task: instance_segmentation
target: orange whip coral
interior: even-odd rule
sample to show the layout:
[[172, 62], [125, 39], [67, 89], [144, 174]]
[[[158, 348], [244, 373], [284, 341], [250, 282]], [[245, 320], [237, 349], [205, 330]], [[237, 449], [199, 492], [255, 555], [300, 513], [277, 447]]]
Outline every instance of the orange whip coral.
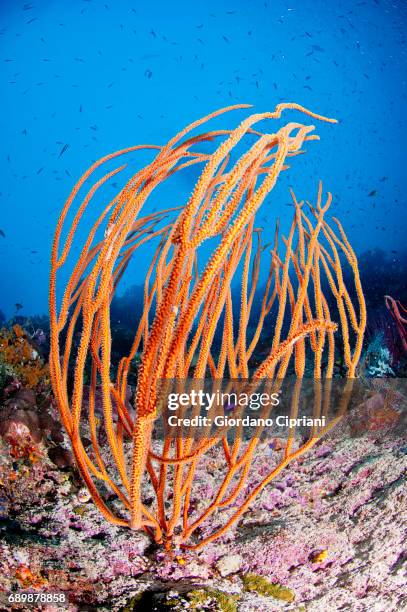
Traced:
[[[221, 378], [282, 381], [291, 367], [300, 385], [306, 366], [312, 369], [315, 382], [333, 377], [337, 328], [349, 379], [353, 379], [361, 352], [366, 320], [365, 304], [355, 254], [338, 220], [331, 226], [325, 218], [331, 202], [330, 193], [324, 203], [321, 184], [315, 205], [298, 201], [292, 192], [294, 216], [288, 235], [281, 243], [277, 224], [270, 256], [270, 268], [258, 315], [253, 308], [258, 290], [262, 242], [260, 229], [255, 227], [255, 215], [286, 166], [287, 159], [300, 153], [304, 142], [318, 139], [312, 125], [291, 122], [271, 133], [258, 132], [258, 124], [280, 118], [283, 111], [294, 110], [320, 121], [336, 122], [295, 104], [279, 104], [273, 112], [252, 114], [232, 130], [215, 130], [192, 136], [191, 131], [222, 114], [248, 105], [226, 107], [189, 125], [163, 146], [141, 145], [121, 150], [96, 161], [75, 185], [63, 209], [56, 228], [51, 261], [50, 298], [51, 338], [50, 370], [55, 396], [80, 472], [99, 510], [114, 524], [147, 531], [156, 542], [196, 549], [223, 534], [242, 514], [253, 499], [282, 469], [316, 443], [323, 431], [313, 431], [307, 441], [296, 445], [293, 432], [287, 439], [282, 458], [254, 488], [248, 477], [259, 438], [259, 431], [244, 445], [240, 435], [232, 442], [224, 435], [180, 438], [165, 437], [160, 445], [152, 442], [153, 425], [160, 415], [158, 405], [166, 380]], [[117, 286], [134, 254], [152, 241], [156, 242], [144, 286], [144, 306], [129, 354], [123, 356], [113, 376], [110, 307]], [[157, 150], [154, 160], [137, 171], [98, 215], [79, 250], [77, 260], [72, 245], [79, 234], [78, 227], [100, 187], [124, 169], [125, 164], [107, 173], [85, 192], [75, 209], [76, 203], [90, 176], [107, 161], [144, 149]], [[204, 166], [187, 204], [140, 216], [148, 199], [170, 177], [197, 163]], [[213, 451], [224, 460], [217, 491], [203, 509], [194, 504], [194, 479], [198, 464]], [[225, 524], [195, 543], [186, 543], [214, 512], [227, 512]], [[128, 377], [136, 355], [141, 352], [134, 407], [127, 402]], [[266, 355], [253, 366], [254, 356], [265, 331], [273, 334]], [[239, 321], [234, 320], [232, 281], [240, 278], [241, 289]], [[353, 273], [354, 286], [352, 292], [344, 283], [342, 268], [345, 264]], [[64, 279], [62, 299], [57, 299], [57, 280], [62, 269], [71, 271]], [[199, 257], [203, 243], [216, 244], [202, 265]], [[326, 397], [317, 392], [313, 412], [321, 415]], [[96, 393], [100, 388], [103, 402], [103, 417], [96, 417]], [[203, 143], [221, 141], [212, 153], [196, 151]], [[85, 372], [90, 372], [89, 399], [84, 401]], [[99, 431], [105, 431], [108, 447], [101, 452]], [[292, 414], [298, 413], [299, 392], [293, 393]], [[72, 394], [67, 393], [70, 368], [75, 376]], [[114, 504], [105, 502], [108, 489], [118, 497]], [[252, 138], [252, 142], [233, 163], [236, 152]], [[155, 503], [146, 503], [146, 490], [154, 493]], [[84, 446], [83, 436], [89, 435], [92, 445]], [[221, 336], [220, 348], [215, 348], [215, 338]], [[333, 303], [337, 322], [330, 317]]]

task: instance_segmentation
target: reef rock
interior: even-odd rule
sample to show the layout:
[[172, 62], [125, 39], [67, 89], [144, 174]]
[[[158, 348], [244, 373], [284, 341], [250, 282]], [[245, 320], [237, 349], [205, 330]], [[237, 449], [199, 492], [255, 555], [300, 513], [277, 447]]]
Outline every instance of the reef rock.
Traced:
[[[406, 591], [406, 579], [402, 568], [405, 533], [407, 447], [407, 440], [371, 432], [370, 436], [321, 441], [300, 461], [293, 465], [261, 493], [234, 529], [198, 552], [184, 551], [169, 553], [152, 545], [146, 534], [115, 527], [104, 520], [78, 479], [69, 451], [61, 447], [57, 451], [38, 445], [44, 450], [35, 458], [14, 460], [7, 440], [0, 441], [1, 451], [0, 477], [2, 482], [0, 502], [0, 590], [7, 592], [29, 586], [42, 592], [63, 590], [69, 600], [68, 610], [205, 610], [268, 611], [305, 609], [310, 612], [384, 610], [402, 610]], [[260, 476], [270, 459], [268, 444], [259, 447], [256, 465]], [[205, 479], [198, 467], [197, 481]]]

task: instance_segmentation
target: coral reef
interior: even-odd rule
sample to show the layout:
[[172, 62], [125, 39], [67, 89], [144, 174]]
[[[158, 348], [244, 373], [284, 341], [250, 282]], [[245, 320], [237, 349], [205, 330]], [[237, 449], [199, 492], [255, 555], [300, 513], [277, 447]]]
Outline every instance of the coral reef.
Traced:
[[[46, 437], [36, 445], [39, 452], [36, 461], [14, 459], [12, 445], [1, 436], [0, 565], [0, 595], [29, 588], [37, 592], [63, 591], [67, 595], [69, 612], [87, 609], [110, 610], [208, 610], [249, 612], [259, 609], [267, 611], [307, 609], [311, 612], [342, 609], [363, 610], [402, 610], [406, 584], [403, 570], [404, 522], [401, 510], [406, 504], [407, 439], [382, 435], [382, 431], [354, 439], [347, 436], [319, 443], [299, 462], [296, 470], [282, 474], [273, 489], [264, 489], [254, 502], [250, 513], [242, 517], [238, 529], [231, 530], [218, 541], [197, 552], [189, 551], [176, 555], [151, 547], [147, 534], [127, 531], [106, 522], [94, 506], [74, 467], [59, 468], [49, 458], [47, 450], [52, 442]], [[268, 444], [259, 445], [256, 468], [259, 478], [267, 470], [270, 459]], [[197, 479], [207, 482], [207, 475], [198, 467]], [[16, 603], [12, 609], [24, 610]]]
[[[14, 377], [7, 385], [0, 412], [0, 608], [26, 611], [25, 604], [8, 604], [7, 597], [24, 589], [40, 593], [62, 592], [67, 596], [67, 612], [78, 612], [88, 609], [104, 611], [185, 610], [232, 612], [295, 610], [305, 609], [311, 612], [342, 609], [363, 610], [403, 610], [406, 582], [403, 570], [405, 538], [403, 509], [406, 505], [407, 440], [404, 429], [393, 427], [405, 408], [405, 395], [388, 388], [395, 380], [374, 379], [359, 410], [359, 422], [354, 414], [346, 415], [342, 426], [327, 439], [318, 441], [297, 463], [296, 470], [281, 472], [273, 488], [265, 488], [253, 501], [250, 512], [240, 518], [238, 525], [200, 551], [167, 551], [153, 546], [146, 533], [125, 530], [106, 521], [94, 506], [89, 492], [83, 484], [68, 447], [67, 437], [59, 426], [57, 411], [47, 379], [40, 381], [34, 391]], [[217, 475], [222, 458], [211, 448], [208, 454], [211, 472], [201, 462], [197, 465], [195, 477], [202, 500], [217, 486]], [[252, 484], [257, 485], [268, 472], [272, 455], [269, 441], [262, 441], [257, 447]], [[211, 516], [202, 536], [217, 527], [217, 516]], [[95, 410], [101, 416], [102, 397], [98, 395]], [[282, 452], [284, 445], [273, 442], [273, 452]]]
[[0, 365], [6, 369], [7, 374], [11, 375], [15, 374], [28, 388], [35, 388], [47, 375], [48, 371], [48, 367], [44, 362], [37, 350], [35, 349], [26, 332], [20, 325], [16, 324], [10, 329], [3, 327], [0, 331]]
[[395, 374], [391, 366], [392, 362], [392, 357], [390, 352], [386, 345], [385, 346], [383, 333], [380, 332], [375, 338], [373, 338], [362, 355], [358, 368], [359, 373], [363, 376], [378, 377], [394, 376]]

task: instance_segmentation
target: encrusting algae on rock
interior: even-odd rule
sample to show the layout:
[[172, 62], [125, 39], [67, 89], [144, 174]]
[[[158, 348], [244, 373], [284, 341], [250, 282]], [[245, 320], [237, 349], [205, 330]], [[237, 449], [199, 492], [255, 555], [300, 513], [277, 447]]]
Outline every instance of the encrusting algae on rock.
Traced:
[[294, 601], [295, 595], [292, 590], [279, 584], [272, 583], [267, 579], [262, 576], [252, 573], [248, 573], [242, 577], [244, 590], [249, 591], [254, 591], [261, 595], [275, 598], [276, 599], [288, 602]]
[[237, 612], [239, 597], [238, 595], [230, 594], [214, 588], [197, 588], [184, 593], [180, 593], [173, 591], [158, 593], [153, 593], [149, 591], [142, 592], [132, 597], [130, 601], [122, 608], [120, 612], [143, 612], [147, 610], [159, 610], [163, 612], [182, 612], [187, 609], [193, 612], [215, 611], [216, 612]]

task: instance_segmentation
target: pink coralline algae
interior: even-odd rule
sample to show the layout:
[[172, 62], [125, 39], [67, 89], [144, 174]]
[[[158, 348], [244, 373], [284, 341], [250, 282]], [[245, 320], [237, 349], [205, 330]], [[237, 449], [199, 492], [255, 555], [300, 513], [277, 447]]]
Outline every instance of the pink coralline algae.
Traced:
[[[170, 553], [154, 547], [146, 534], [118, 528], [106, 522], [96, 509], [80, 478], [57, 420], [54, 403], [45, 384], [30, 390], [16, 378], [10, 378], [0, 411], [0, 593], [29, 587], [41, 592], [64, 591], [69, 599], [68, 612], [86, 609], [123, 611], [132, 610], [233, 610], [245, 612], [305, 609], [309, 612], [325, 612], [338, 610], [367, 611], [402, 610], [406, 591], [406, 580], [402, 569], [405, 534], [407, 439], [403, 432], [372, 430], [353, 439], [355, 421], [345, 423], [337, 436], [320, 440], [309, 453], [295, 464], [295, 469], [284, 470], [271, 486], [264, 489], [234, 529], [199, 552], [176, 550]], [[212, 450], [206, 455], [211, 467], [197, 463], [195, 479], [199, 493], [194, 501], [196, 507], [214, 492], [221, 459]], [[253, 485], [260, 481], [283, 451], [279, 440], [261, 442], [253, 462]], [[383, 411], [385, 393], [379, 387], [372, 392], [358, 415]], [[212, 531], [219, 520], [215, 513], [201, 532]], [[401, 406], [393, 395], [392, 406], [401, 415]], [[113, 506], [118, 502], [113, 495], [109, 501]], [[239, 504], [237, 497], [230, 509]]]
[[[406, 439], [383, 440], [379, 437], [352, 439], [341, 439], [316, 446], [294, 471], [283, 473], [275, 486], [263, 491], [237, 528], [199, 553], [171, 554], [152, 548], [146, 534], [129, 532], [105, 523], [85, 493], [73, 467], [60, 469], [43, 453], [36, 464], [5, 483], [2, 488], [3, 502], [11, 513], [18, 507], [17, 518], [7, 523], [7, 535], [2, 541], [0, 553], [0, 588], [6, 591], [21, 584], [21, 567], [35, 581], [42, 580], [41, 590], [63, 589], [69, 596], [72, 611], [88, 606], [102, 610], [120, 610], [140, 592], [174, 592], [181, 603], [184, 591], [198, 588], [211, 589], [237, 597], [236, 611], [298, 609], [303, 603], [310, 612], [345, 609], [360, 610], [399, 610], [405, 593], [405, 580], [402, 573], [401, 562], [405, 536], [401, 509], [406, 507], [405, 474], [407, 464]], [[271, 583], [294, 594], [293, 602], [284, 602], [244, 588], [244, 578], [248, 573], [264, 577]], [[263, 462], [269, 461], [266, 444], [260, 447], [257, 462], [260, 471]], [[5, 462], [6, 452], [2, 441], [3, 470], [12, 468], [13, 457]], [[240, 561], [231, 573], [218, 569], [231, 566], [235, 557]], [[198, 466], [197, 479], [203, 476]]]

